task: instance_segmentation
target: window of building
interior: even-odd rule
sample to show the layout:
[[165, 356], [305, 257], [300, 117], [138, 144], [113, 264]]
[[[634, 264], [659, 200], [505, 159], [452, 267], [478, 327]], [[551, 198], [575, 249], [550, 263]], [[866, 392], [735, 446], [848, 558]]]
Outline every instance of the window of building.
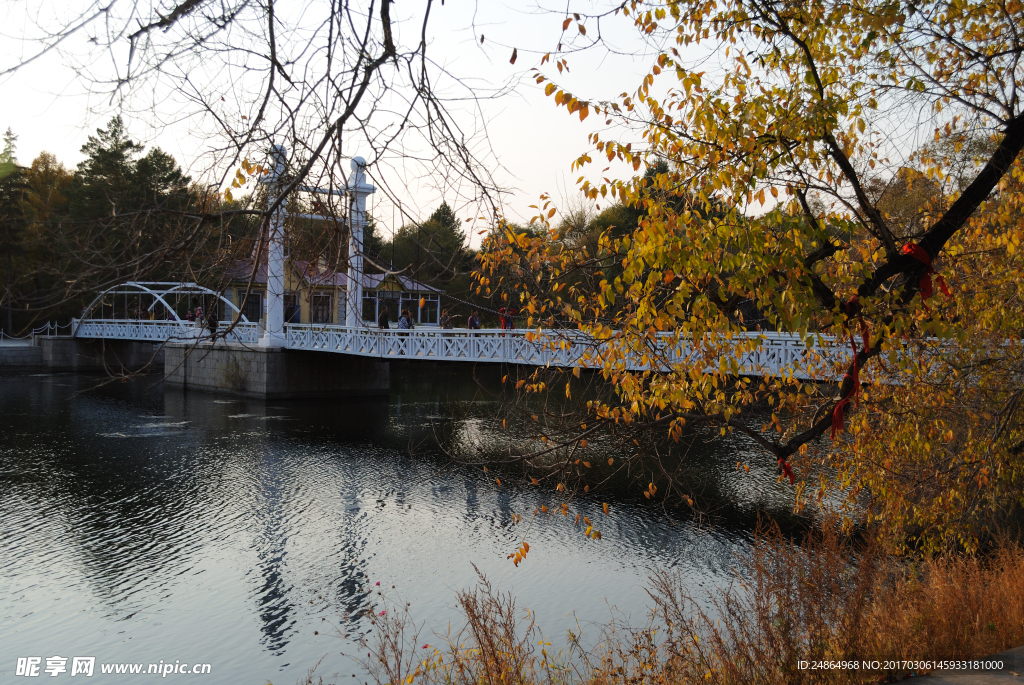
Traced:
[[259, 322], [263, 317], [264, 312], [263, 295], [262, 291], [250, 291], [247, 298], [245, 288], [237, 290], [237, 295], [241, 312], [249, 322]]
[[341, 325], [345, 325], [347, 321], [347, 297], [345, 292], [340, 292], [338, 300], [338, 314], [337, 323]]
[[363, 321], [375, 321], [377, 316], [377, 299], [374, 293], [364, 293], [363, 300], [362, 315]]
[[284, 317], [285, 323], [301, 323], [301, 310], [298, 295], [297, 293], [286, 293], [283, 298], [284, 312]]
[[402, 298], [408, 298], [409, 302], [405, 306], [416, 316], [418, 311], [418, 323], [428, 325], [437, 325], [439, 322], [439, 295], [431, 293], [405, 293]]
[[328, 324], [332, 323], [332, 306], [333, 298], [331, 294], [327, 293], [314, 293], [311, 298], [311, 321], [315, 324]]

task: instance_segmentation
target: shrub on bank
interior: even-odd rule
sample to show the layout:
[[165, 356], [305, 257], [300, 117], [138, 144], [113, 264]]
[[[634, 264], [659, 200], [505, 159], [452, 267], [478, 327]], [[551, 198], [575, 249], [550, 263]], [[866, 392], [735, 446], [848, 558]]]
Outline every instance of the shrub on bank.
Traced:
[[653, 578], [649, 592], [654, 604], [648, 624], [639, 628], [610, 622], [594, 646], [585, 646], [580, 637], [570, 633], [566, 647], [554, 653], [545, 641], [530, 611], [517, 611], [513, 596], [496, 592], [483, 575], [477, 587], [457, 595], [466, 622], [460, 631], [441, 636], [442, 648], [422, 649], [420, 634], [403, 607], [372, 614], [374, 631], [366, 645], [371, 655], [366, 666], [379, 685], [627, 685], [703, 683], [737, 685], [886, 682], [909, 674], [906, 668], [814, 669], [800, 666], [820, 661], [922, 660], [976, 658], [1024, 643], [1024, 549], [1006, 542], [985, 556], [933, 558], [914, 562], [889, 556], [871, 542], [858, 544], [828, 526], [796, 542], [787, 539], [773, 526], [761, 530], [749, 554], [737, 559], [734, 583], [709, 597], [695, 598], [677, 577], [665, 572]]

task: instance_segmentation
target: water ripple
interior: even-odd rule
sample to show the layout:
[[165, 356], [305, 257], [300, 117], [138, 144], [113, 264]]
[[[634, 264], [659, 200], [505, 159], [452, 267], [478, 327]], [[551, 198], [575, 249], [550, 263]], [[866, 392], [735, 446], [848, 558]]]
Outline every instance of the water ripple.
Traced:
[[[458, 421], [443, 418], [445, 402], [437, 387], [468, 398], [473, 391], [449, 379], [394, 392], [390, 401], [267, 403], [149, 390], [150, 383], [119, 384], [88, 393], [88, 376], [0, 376], [0, 660], [12, 655], [89, 654], [104, 662], [144, 662], [179, 659], [213, 664], [216, 682], [274, 682], [297, 678], [327, 653], [321, 673], [352, 672], [350, 641], [326, 635], [366, 633], [365, 612], [390, 598], [409, 602], [414, 618], [442, 630], [455, 619], [454, 592], [475, 583], [474, 564], [501, 589], [515, 592], [519, 606], [535, 608], [540, 623], [555, 640], [577, 622], [601, 622], [614, 610], [642, 619], [648, 605], [644, 587], [650, 574], [674, 567], [695, 587], [728, 582], [730, 563], [750, 538], [746, 523], [705, 529], [692, 522], [673, 522], [644, 504], [611, 495], [615, 515], [605, 518], [599, 501], [585, 498], [571, 504], [572, 516], [530, 516], [541, 504], [554, 504], [550, 494], [534, 488], [495, 487], [492, 478], [426, 456], [409, 460], [408, 444], [425, 439], [439, 422], [448, 421], [453, 445], [489, 439], [488, 402], [475, 404], [479, 413]], [[591, 541], [573, 523], [577, 511], [598, 522], [604, 539]], [[517, 570], [505, 558], [528, 535], [531, 555]], [[709, 455], [705, 463], [725, 474], [734, 455]], [[742, 501], [757, 501], [737, 480], [721, 480]], [[516, 513], [533, 523], [512, 523]]]

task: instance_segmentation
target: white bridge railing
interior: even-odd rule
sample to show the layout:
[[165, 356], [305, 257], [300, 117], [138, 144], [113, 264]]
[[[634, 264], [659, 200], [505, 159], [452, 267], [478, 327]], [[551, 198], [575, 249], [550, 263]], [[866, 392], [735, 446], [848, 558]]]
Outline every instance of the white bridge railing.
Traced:
[[[577, 331], [518, 331], [450, 329], [383, 330], [332, 325], [290, 324], [284, 327], [287, 349], [345, 354], [383, 359], [482, 362], [564, 367], [597, 367], [601, 365], [600, 355], [612, 354], [614, 349]], [[701, 367], [708, 370], [720, 368], [736, 375], [771, 376], [791, 376], [805, 380], [836, 380], [839, 367], [849, 361], [850, 349], [826, 339], [824, 346], [807, 345], [797, 335], [766, 332], [748, 332], [715, 344], [696, 345], [675, 341], [670, 334], [660, 334], [620, 359], [627, 369]], [[172, 321], [83, 319], [74, 321], [75, 337], [165, 342], [202, 343], [210, 338], [209, 330]], [[255, 323], [238, 324], [230, 328], [225, 322], [218, 330], [217, 339], [256, 346], [261, 332]]]
[[[174, 321], [118, 319], [73, 319], [72, 324], [72, 336], [80, 338], [94, 338], [159, 342], [193, 342], [210, 339], [209, 330], [187, 322], [181, 323]], [[257, 344], [259, 333], [256, 323], [240, 323], [228, 330], [230, 323], [223, 323], [218, 331], [218, 338], [245, 344]]]

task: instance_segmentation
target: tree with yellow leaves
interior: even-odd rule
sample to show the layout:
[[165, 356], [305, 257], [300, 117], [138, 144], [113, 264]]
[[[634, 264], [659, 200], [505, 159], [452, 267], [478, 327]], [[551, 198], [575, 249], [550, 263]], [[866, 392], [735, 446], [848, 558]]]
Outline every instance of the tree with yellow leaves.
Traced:
[[[639, 444], [638, 435], [661, 430], [678, 440], [687, 422], [743, 434], [777, 459], [783, 476], [796, 477], [798, 506], [835, 492], [890, 533], [895, 544], [974, 546], [981, 534], [1020, 503], [1024, 464], [1024, 428], [1018, 410], [1024, 387], [1020, 359], [1022, 266], [1019, 257], [1024, 128], [1022, 2], [941, 0], [931, 2], [796, 0], [628, 0], [616, 11], [645, 36], [663, 36], [665, 45], [636, 91], [611, 100], [589, 100], [559, 88], [539, 66], [536, 77], [557, 105], [583, 120], [592, 113], [626, 126], [631, 141], [589, 136], [594, 147], [573, 164], [582, 169], [601, 157], [631, 163], [638, 176], [595, 184], [580, 180], [586, 198], [637, 208], [640, 219], [626, 231], [607, 231], [595, 245], [561, 240], [557, 230], [538, 238], [498, 229], [481, 252], [480, 289], [516, 302], [529, 314], [528, 327], [564, 327], [595, 342], [586, 364], [598, 367], [615, 391], [588, 403], [588, 418], [542, 448], [544, 454], [563, 446], [570, 465], [581, 439], [605, 428]], [[846, 350], [842, 363], [809, 382], [786, 377], [740, 375], [743, 356], [764, 342], [756, 330], [793, 334], [813, 350]], [[682, 344], [692, 352], [683, 363], [667, 353]], [[540, 221], [550, 221], [556, 208], [544, 197]], [[638, 175], [659, 162], [667, 163], [658, 174]], [[640, 358], [645, 369], [625, 363]]]

